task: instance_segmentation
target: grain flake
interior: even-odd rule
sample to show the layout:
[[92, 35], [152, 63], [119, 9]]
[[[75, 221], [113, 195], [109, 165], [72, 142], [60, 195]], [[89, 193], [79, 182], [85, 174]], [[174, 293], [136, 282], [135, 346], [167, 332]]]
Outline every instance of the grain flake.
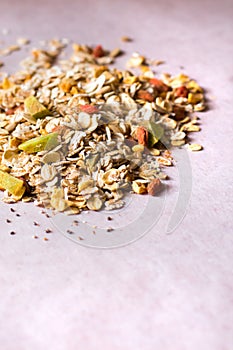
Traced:
[[[108, 66], [123, 52], [118, 48], [108, 51], [100, 45], [93, 47], [73, 43], [73, 53], [69, 59], [58, 59], [68, 43], [68, 40], [50, 40], [43, 49], [33, 49], [30, 56], [21, 63], [23, 69], [11, 75], [3, 75], [0, 84], [0, 185], [4, 193], [4, 201], [8, 203], [33, 200], [37, 205], [57, 211], [75, 215], [85, 210], [118, 209], [124, 206], [124, 196], [132, 191], [138, 194], [147, 194], [156, 195], [161, 184], [168, 176], [160, 169], [173, 164], [172, 157], [165, 147], [186, 145], [187, 133], [199, 131], [198, 119], [192, 116], [192, 112], [205, 110], [205, 102], [203, 90], [194, 80], [183, 74], [174, 77], [167, 73], [158, 78], [153, 72], [153, 65], [161, 64], [161, 61], [149, 60], [138, 53], [133, 53], [127, 64], [128, 68], [139, 69], [139, 76], [128, 70], [121, 70]], [[22, 38], [14, 45], [0, 51], [0, 55], [6, 55], [29, 43], [27, 39]], [[193, 151], [200, 151], [203, 146], [192, 144], [187, 147]], [[123, 37], [122, 41], [132, 41], [127, 37]], [[78, 221], [73, 221], [73, 225], [78, 225]], [[109, 215], [107, 221], [113, 219]], [[34, 221], [35, 227], [40, 225]], [[50, 233], [49, 227], [45, 232]]]

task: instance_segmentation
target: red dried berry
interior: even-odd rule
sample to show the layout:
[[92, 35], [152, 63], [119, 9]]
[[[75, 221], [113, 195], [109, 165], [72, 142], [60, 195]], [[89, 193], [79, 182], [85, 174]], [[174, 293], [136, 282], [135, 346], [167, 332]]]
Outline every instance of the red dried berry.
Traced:
[[95, 58], [103, 57], [105, 53], [104, 52], [104, 51], [101, 45], [97, 45], [93, 50], [93, 54]]
[[147, 146], [148, 142], [148, 130], [141, 126], [136, 129], [136, 136], [139, 144], [146, 146]]
[[181, 86], [176, 89], [174, 95], [175, 93], [175, 97], [182, 97], [187, 98], [188, 96], [189, 91], [185, 86]]
[[153, 79], [149, 79], [151, 80], [149, 81], [151, 85], [153, 85], [154, 88], [160, 93], [164, 92], [168, 92], [170, 89], [170, 87], [163, 82], [163, 81], [156, 78], [151, 78]]
[[152, 94], [145, 90], [139, 90], [137, 93], [137, 98], [140, 99], [144, 100], [148, 102], [153, 102], [154, 100], [154, 96]]
[[82, 112], [85, 112], [90, 114], [98, 112], [98, 107], [96, 106], [90, 105], [86, 104], [88, 105], [80, 105], [79, 107]]

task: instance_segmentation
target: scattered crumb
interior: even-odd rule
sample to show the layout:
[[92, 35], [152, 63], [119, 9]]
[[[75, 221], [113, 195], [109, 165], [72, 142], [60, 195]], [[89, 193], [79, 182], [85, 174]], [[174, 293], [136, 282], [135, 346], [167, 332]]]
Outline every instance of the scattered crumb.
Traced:
[[20, 45], [26, 45], [30, 43], [30, 40], [26, 38], [18, 38], [17, 40], [17, 44]]
[[49, 240], [46, 236], [45, 238], [44, 236], [43, 241], [48, 241]]
[[78, 236], [79, 241], [80, 240], [84, 240], [84, 238], [80, 236]]
[[166, 63], [164, 62], [166, 61], [160, 60], [154, 60], [150, 63], [155, 66], [161, 65]]
[[66, 232], [69, 234], [74, 234], [74, 232], [73, 231], [68, 229]]
[[76, 220], [74, 220], [73, 223], [73, 225], [77, 226], [78, 225], [78, 221]]
[[121, 41], [126, 42], [132, 42], [133, 41], [132, 38], [131, 38], [127, 36], [122, 36], [121, 39]]

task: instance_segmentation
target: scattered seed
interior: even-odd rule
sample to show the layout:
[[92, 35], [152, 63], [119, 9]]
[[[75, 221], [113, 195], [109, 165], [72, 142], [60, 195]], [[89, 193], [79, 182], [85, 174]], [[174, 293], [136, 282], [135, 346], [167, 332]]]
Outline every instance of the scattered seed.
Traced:
[[11, 208], [10, 209], [11, 212], [15, 212], [15, 209]]
[[108, 216], [107, 219], [109, 221], [113, 220], [114, 219], [110, 216]]
[[34, 223], [34, 226], [40, 226], [38, 222], [34, 221], [33, 225]]
[[127, 36], [122, 36], [121, 39], [122, 42], [132, 42], [133, 41], [132, 38], [131, 38]]
[[10, 234], [11, 235], [15, 235], [17, 233], [15, 231], [11, 231]]
[[107, 232], [112, 232], [114, 229], [110, 227], [108, 229], [107, 227]]
[[49, 228], [48, 228], [44, 231], [47, 233], [52, 233], [52, 230]]
[[11, 223], [11, 220], [10, 219], [6, 219], [7, 224], [8, 223]]
[[66, 232], [69, 234], [74, 234], [74, 232], [73, 231], [68, 229]]
[[44, 236], [43, 241], [48, 241], [49, 240], [46, 236], [45, 238]]

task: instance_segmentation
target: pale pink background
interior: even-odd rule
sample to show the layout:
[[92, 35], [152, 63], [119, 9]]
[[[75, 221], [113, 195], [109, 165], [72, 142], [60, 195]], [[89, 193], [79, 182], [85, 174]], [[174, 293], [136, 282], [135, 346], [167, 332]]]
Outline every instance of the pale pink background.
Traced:
[[[181, 72], [179, 66], [184, 65], [184, 72], [194, 77], [206, 88], [211, 99], [211, 109], [202, 115], [202, 132], [193, 137], [205, 147], [205, 152], [190, 155], [193, 174], [193, 191], [187, 214], [177, 230], [172, 235], [166, 235], [165, 228], [177, 198], [178, 184], [172, 180], [165, 211], [158, 224], [145, 237], [126, 247], [113, 250], [100, 250], [88, 249], [74, 243], [57, 233], [51, 234], [49, 242], [31, 239], [36, 230], [32, 225], [33, 219], [41, 222], [41, 233], [49, 224], [33, 206], [19, 206], [20, 218], [9, 212], [9, 206], [1, 204], [0, 259], [0, 348], [6, 350], [72, 350], [76, 349], [103, 350], [231, 350], [233, 346], [233, 287], [232, 188], [232, 107], [233, 57], [232, 26], [233, 10], [232, 1], [223, 0], [185, 1], [80, 1], [0, 1], [0, 29], [9, 28], [10, 32], [8, 36], [1, 35], [0, 40], [13, 44], [18, 36], [30, 37], [36, 47], [38, 40], [54, 37], [67, 37], [82, 43], [99, 44], [111, 48], [119, 45], [129, 53], [134, 50], [167, 62], [159, 71]], [[19, 58], [25, 56], [24, 52], [7, 57], [7, 68], [14, 70]], [[128, 44], [120, 43], [121, 35], [131, 36], [135, 40]], [[14, 221], [11, 225], [4, 223], [7, 216]], [[18, 232], [15, 236], [8, 235], [12, 229]], [[124, 57], [119, 62], [123, 67]]]

